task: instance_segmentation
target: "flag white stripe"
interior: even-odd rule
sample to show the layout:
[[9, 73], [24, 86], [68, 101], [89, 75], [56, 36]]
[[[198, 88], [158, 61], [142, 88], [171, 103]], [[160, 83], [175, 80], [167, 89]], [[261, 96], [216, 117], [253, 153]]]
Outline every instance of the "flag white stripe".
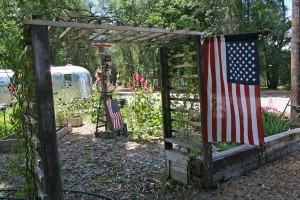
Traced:
[[[212, 77], [210, 63], [210, 59], [208, 59], [208, 76], [207, 93], [207, 127], [208, 141], [212, 141]], [[210, 45], [208, 45], [208, 58], [210, 58]]]
[[240, 125], [239, 110], [237, 101], [236, 88], [236, 84], [232, 83], [232, 97], [231, 97], [233, 102], [233, 106], [235, 118], [235, 122], [236, 136], [236, 141], [239, 142], [240, 142]]
[[222, 139], [222, 103], [221, 84], [221, 77], [220, 72], [221, 68], [219, 60], [218, 40], [216, 36], [214, 39], [214, 54], [215, 62], [215, 66], [216, 90], [216, 103], [217, 109], [216, 107], [217, 113], [217, 117], [216, 115], [217, 121], [217, 141], [221, 141]]
[[242, 106], [243, 116], [243, 122], [240, 123], [243, 123], [244, 128], [244, 132], [240, 134], [243, 134], [244, 136], [244, 143], [249, 143], [248, 136], [248, 114], [246, 101], [245, 92], [245, 87], [248, 87], [244, 85], [240, 85], [241, 102]]
[[224, 85], [225, 89], [226, 109], [226, 141], [231, 141], [231, 109], [230, 105], [228, 88], [227, 79], [227, 71], [226, 56], [226, 49], [225, 38], [223, 37], [221, 37], [221, 55], [223, 70], [222, 74], [223, 74]]
[[259, 145], [258, 131], [257, 120], [256, 109], [257, 105], [256, 104], [255, 91], [255, 87], [254, 85], [250, 85], [249, 88], [250, 104], [250, 108], [252, 112], [251, 113], [252, 124], [253, 140], [255, 145]]

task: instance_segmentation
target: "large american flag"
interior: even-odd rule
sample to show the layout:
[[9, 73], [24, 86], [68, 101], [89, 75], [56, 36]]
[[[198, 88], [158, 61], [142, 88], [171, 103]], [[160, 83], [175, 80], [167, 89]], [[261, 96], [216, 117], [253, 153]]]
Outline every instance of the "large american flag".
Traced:
[[109, 99], [106, 101], [109, 114], [111, 118], [113, 128], [115, 129], [119, 129], [123, 128], [123, 124], [121, 115], [119, 109], [118, 105], [117, 104], [117, 100], [111, 100]]
[[206, 39], [204, 43], [203, 89], [203, 101], [202, 105], [203, 117], [203, 140], [209, 142], [228, 141], [249, 144], [260, 145], [264, 145], [264, 139], [262, 125], [260, 97], [259, 72], [258, 49], [258, 34], [250, 34], [230, 35], [213, 37]]

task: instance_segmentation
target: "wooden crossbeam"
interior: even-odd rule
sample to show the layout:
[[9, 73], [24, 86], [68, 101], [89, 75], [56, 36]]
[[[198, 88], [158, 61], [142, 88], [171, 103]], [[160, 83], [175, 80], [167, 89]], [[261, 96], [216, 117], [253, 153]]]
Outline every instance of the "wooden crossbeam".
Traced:
[[172, 129], [172, 133], [173, 132], [183, 135], [189, 135], [193, 136], [200, 137], [202, 133], [201, 131], [197, 131], [193, 132], [186, 130], [182, 130]]
[[89, 29], [87, 30], [84, 30], [80, 33], [79, 33], [75, 39], [81, 39], [86, 37], [86, 35], [87, 35], [94, 30]]
[[[77, 42], [78, 43], [90, 43], [88, 44], [97, 43], [117, 43], [113, 40], [94, 40], [78, 39], [50, 39], [50, 42], [60, 42], [73, 43]], [[145, 41], [129, 40], [131, 41], [123, 40], [118, 42], [118, 43], [129, 44], [149, 44], [149, 42]], [[155, 44], [157, 43], [151, 42], [151, 44]]]
[[187, 124], [189, 125], [201, 127], [201, 123], [199, 122], [194, 122], [186, 120], [173, 118], [170, 120], [174, 121]]
[[203, 146], [201, 143], [196, 143], [188, 140], [172, 137], [170, 138], [165, 138], [165, 141], [171, 143], [176, 144], [189, 148], [197, 150], [201, 150]]
[[68, 27], [63, 31], [64, 32], [59, 35], [59, 39], [61, 39], [71, 32], [74, 28], [70, 27]]
[[152, 34], [148, 32], [143, 32], [145, 33], [141, 33], [135, 36], [135, 37], [128, 40], [125, 40], [129, 42], [143, 37], [147, 37], [145, 36]]
[[201, 35], [199, 36], [205, 35], [205, 32], [195, 31], [186, 30], [186, 29], [182, 30], [168, 29], [154, 28], [142, 27], [122, 26], [111, 25], [97, 24], [77, 23], [70, 22], [54, 21], [40, 20], [36, 20], [30, 19], [32, 20], [25, 20], [23, 21], [24, 25], [28, 26], [31, 25], [44, 25], [48, 26], [77, 28], [88, 29], [96, 29], [109, 30], [130, 31], [142, 32], [163, 33], [170, 34], [191, 35]]
[[[177, 54], [169, 56], [169, 58], [180, 58], [186, 56], [186, 54]], [[194, 51], [189, 53], [187, 54], [189, 55], [196, 55], [196, 51]]]
[[153, 34], [147, 37], [140, 39], [140, 41], [149, 40], [151, 40], [158, 37], [162, 35], [164, 35], [164, 33], [155, 33], [157, 34]]
[[180, 65], [176, 65], [169, 67], [175, 69], [188, 68], [194, 67], [194, 65], [188, 64], [182, 64]]
[[121, 37], [118, 38], [113, 41], [120, 41], [129, 37], [136, 35], [138, 33], [134, 32], [130, 31], [131, 32], [125, 32], [125, 34], [122, 34]]
[[179, 109], [172, 108], [169, 110], [175, 112], [186, 113], [195, 115], [199, 115], [200, 113], [200, 111], [193, 110]]
[[200, 102], [200, 99], [196, 99], [186, 98], [179, 98], [171, 97], [170, 100], [177, 101], [192, 102]]
[[112, 34], [106, 37], [106, 40], [109, 40], [107, 39], [111, 40], [111, 39], [116, 37], [120, 35], [125, 32], [127, 31], [117, 31]]
[[97, 37], [104, 34], [110, 30], [102, 30], [100, 31], [95, 33], [89, 37], [89, 40], [92, 40]]
[[181, 75], [176, 77], [172, 77], [169, 79], [182, 79], [182, 78], [186, 79], [195, 78], [199, 78], [199, 75], [197, 74], [192, 74], [188, 75]]

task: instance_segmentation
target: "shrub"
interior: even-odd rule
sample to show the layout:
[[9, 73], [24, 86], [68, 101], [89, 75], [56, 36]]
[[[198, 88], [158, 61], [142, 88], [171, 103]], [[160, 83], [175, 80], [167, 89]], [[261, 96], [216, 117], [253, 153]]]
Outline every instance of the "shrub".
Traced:
[[148, 87], [150, 85], [149, 82], [142, 77], [137, 74], [132, 81], [132, 95], [129, 99], [128, 105], [122, 109], [122, 113], [124, 120], [127, 124], [129, 128], [133, 130], [133, 132], [129, 137], [136, 137], [141, 140], [143, 136], [156, 136], [160, 137], [162, 132], [162, 122], [161, 101], [158, 93], [153, 94], [154, 86]]

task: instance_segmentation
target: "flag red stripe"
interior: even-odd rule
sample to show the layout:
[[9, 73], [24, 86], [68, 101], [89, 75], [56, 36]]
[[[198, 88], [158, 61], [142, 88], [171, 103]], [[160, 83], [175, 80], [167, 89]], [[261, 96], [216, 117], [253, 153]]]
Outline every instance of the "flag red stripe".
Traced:
[[231, 114], [230, 112], [231, 116], [231, 141], [236, 142], [236, 128], [235, 124], [236, 126], [235, 119], [234, 106], [232, 96], [232, 84], [228, 84], [228, 91], [230, 106]]
[[250, 100], [249, 96], [250, 97], [249, 87], [248, 86], [246, 87], [245, 88], [246, 103], [248, 114], [248, 121], [247, 119], [248, 125], [248, 138], [249, 144], [254, 144], [253, 136], [252, 123], [253, 123], [252, 120], [252, 112], [255, 112], [251, 110]]
[[[202, 125], [203, 123], [202, 130], [202, 137], [203, 141], [207, 142], [208, 140], [207, 120], [208, 112], [207, 113], [208, 106], [207, 89], [206, 85], [202, 87], [202, 117]], [[207, 83], [208, 81], [208, 59], [204, 59], [203, 68], [203, 83]], [[204, 49], [209, 49], [209, 41], [207, 40], [205, 40], [204, 45]], [[204, 51], [204, 58], [208, 58], [208, 52], [210, 51]]]
[[260, 94], [260, 87], [259, 85], [255, 85], [255, 94], [256, 108], [257, 122], [258, 130], [259, 144], [262, 145], [264, 144], [264, 138], [263, 131], [262, 126], [263, 128], [262, 123], [261, 109]]
[[240, 85], [238, 84], [236, 84], [236, 96], [237, 100], [238, 108], [235, 109], [239, 109], [238, 110], [240, 125], [240, 143], [244, 143], [244, 130], [243, 117], [243, 113], [241, 100]]
[[212, 137], [213, 141], [217, 141], [217, 105], [216, 88], [216, 76], [215, 61], [215, 57], [214, 50], [215, 52], [214, 43], [214, 38], [210, 38], [211, 42], [210, 43], [210, 65], [212, 77], [211, 76], [212, 80]]

